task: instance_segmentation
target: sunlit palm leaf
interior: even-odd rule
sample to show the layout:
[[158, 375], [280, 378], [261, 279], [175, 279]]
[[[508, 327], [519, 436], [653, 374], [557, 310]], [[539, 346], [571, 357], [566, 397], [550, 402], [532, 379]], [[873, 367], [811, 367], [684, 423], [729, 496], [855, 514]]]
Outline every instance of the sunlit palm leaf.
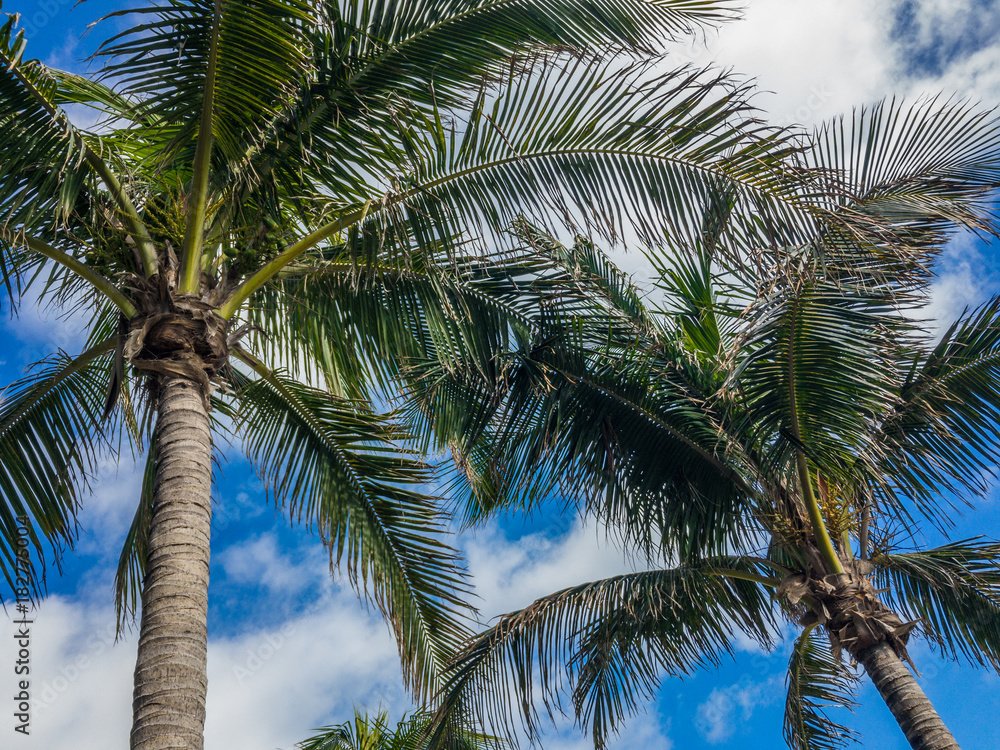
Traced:
[[[704, 206], [720, 180], [734, 187], [741, 209], [728, 227], [724, 246], [732, 259], [754, 253], [783, 235], [789, 242], [813, 226], [782, 163], [794, 152], [797, 143], [787, 134], [762, 126], [747, 101], [748, 89], [724, 78], [706, 78], [700, 71], [680, 70], [659, 78], [651, 77], [645, 65], [623, 66], [584, 59], [573, 65], [549, 65], [528, 80], [512, 75], [496, 93], [484, 93], [471, 111], [458, 113], [455, 126], [414, 112], [399, 114], [407, 161], [395, 167], [401, 186], [390, 191], [411, 208], [411, 221], [425, 216], [430, 236], [435, 228], [470, 227], [498, 242], [515, 216], [511, 211], [530, 209], [529, 219], [545, 224], [558, 217], [612, 238], [631, 225], [650, 244], [662, 245], [665, 232], [673, 242], [692, 241], [699, 235]], [[765, 241], [757, 221], [765, 221], [773, 235]]]
[[655, 48], [663, 41], [734, 16], [735, 4], [726, 0], [615, 0], [598, 4], [583, 0], [478, 0], [469, 3], [450, 0], [395, 0], [379, 3], [322, 3], [319, 22], [310, 34], [313, 75], [304, 80], [295, 101], [273, 124], [268, 143], [250, 155], [239, 169], [241, 179], [251, 182], [271, 172], [278, 183], [298, 182], [304, 166], [323, 185], [353, 186], [348, 195], [362, 187], [350, 171], [371, 169], [373, 147], [380, 143], [368, 134], [395, 128], [385, 100], [430, 111], [467, 104], [485, 81], [495, 76], [514, 54], [526, 48], [545, 47], [582, 50], [610, 44], [627, 48]]
[[[998, 226], [991, 192], [1000, 184], [1000, 123], [995, 114], [968, 102], [932, 98], [909, 103], [895, 99], [857, 110], [851, 118], [841, 118], [818, 128], [806, 160], [814, 167], [830, 171], [832, 181], [844, 182], [839, 205], [830, 209], [849, 233], [852, 229], [865, 233], [870, 229], [895, 243], [905, 243], [923, 264], [909, 268], [925, 283], [929, 280], [924, 252], [936, 254], [955, 226], [996, 233]], [[842, 269], [846, 274], [857, 273], [849, 268]], [[878, 266], [869, 270], [878, 276]], [[836, 240], [836, 232], [827, 239]]]
[[26, 45], [23, 35], [12, 36], [14, 28], [12, 17], [0, 29], [0, 164], [0, 214], [7, 232], [26, 231], [32, 234], [41, 233], [52, 239], [56, 228], [63, 228], [75, 212], [80, 199], [96, 193], [98, 180], [86, 158], [86, 138], [72, 126], [57, 104], [59, 79], [38, 61], [21, 59]]
[[[456, 258], [449, 266], [436, 267], [420, 254], [399, 263], [359, 260], [344, 252], [295, 269], [272, 288], [263, 290], [254, 298], [247, 317], [253, 327], [248, 334], [255, 347], [315, 378], [317, 367], [332, 391], [346, 397], [362, 397], [365, 392], [349, 390], [378, 384], [382, 397], [392, 399], [398, 392], [397, 377], [410, 360], [420, 361], [432, 359], [448, 369], [468, 366], [493, 370], [495, 354], [505, 348], [509, 327], [521, 323], [518, 305], [499, 290], [489, 274], [490, 268], [481, 258]], [[505, 271], [517, 275], [516, 267]]]
[[[394, 729], [389, 729], [386, 712], [381, 711], [373, 717], [356, 709], [353, 722], [346, 722], [342, 724], [323, 728], [310, 738], [296, 745], [297, 750], [427, 750], [427, 734], [431, 721], [431, 716], [420, 711], [400, 720]], [[446, 738], [444, 747], [450, 750], [500, 750], [504, 745], [499, 739], [474, 732], [460, 732], [453, 736]]]
[[[102, 75], [116, 78], [118, 91], [137, 102], [136, 117], [155, 122], [171, 144], [165, 154], [169, 159], [179, 148], [190, 148], [198, 129], [213, 39], [217, 38], [218, 50], [211, 131], [219, 151], [219, 164], [227, 166], [243, 158], [249, 149], [258, 146], [266, 125], [284, 110], [308, 69], [305, 30], [314, 22], [309, 4], [297, 0], [252, 0], [246, 3], [223, 0], [171, 0], [153, 5], [115, 12], [108, 19], [124, 17], [130, 28], [106, 40], [98, 53], [109, 60]], [[216, 7], [220, 18], [218, 28], [214, 24]]]

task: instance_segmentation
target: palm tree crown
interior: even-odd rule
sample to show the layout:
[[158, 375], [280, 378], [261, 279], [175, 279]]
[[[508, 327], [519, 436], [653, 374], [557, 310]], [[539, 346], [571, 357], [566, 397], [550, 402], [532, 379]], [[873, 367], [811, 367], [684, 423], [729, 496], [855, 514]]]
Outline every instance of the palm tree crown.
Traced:
[[789, 245], [775, 245], [735, 266], [723, 232], [739, 208], [725, 183], [706, 198], [700, 236], [668, 257], [652, 251], [658, 287], [651, 304], [590, 240], [579, 236], [569, 248], [525, 222], [520, 255], [478, 272], [484, 288], [511, 305], [504, 347], [491, 352], [491, 369], [473, 361], [446, 371], [432, 361], [416, 369], [411, 387], [418, 411], [460, 455], [467, 518], [472, 522], [504, 510], [529, 508], [558, 492], [599, 518], [657, 568], [561, 590], [499, 620], [464, 646], [441, 693], [440, 728], [464, 718], [511, 737], [519, 714], [532, 738], [538, 730], [538, 703], [555, 710], [563, 687], [598, 747], [654, 691], [663, 675], [682, 675], [730, 654], [738, 631], [769, 649], [786, 621], [800, 628], [790, 665], [784, 736], [793, 748], [834, 748], [853, 734], [830, 718], [829, 707], [850, 704], [856, 680], [843, 654], [865, 666], [914, 748], [958, 747], [906, 668], [908, 639], [915, 630], [949, 656], [1000, 669], [1000, 543], [984, 539], [959, 540], [929, 550], [918, 542], [922, 522], [948, 534], [950, 498], [982, 495], [1000, 443], [1000, 298], [967, 312], [933, 343], [921, 318], [939, 250], [955, 226], [996, 234], [992, 195], [1000, 178], [1000, 123], [964, 104], [925, 101], [912, 105], [887, 102], [820, 129], [800, 156], [803, 174], [835, 188], [817, 200], [833, 222]]

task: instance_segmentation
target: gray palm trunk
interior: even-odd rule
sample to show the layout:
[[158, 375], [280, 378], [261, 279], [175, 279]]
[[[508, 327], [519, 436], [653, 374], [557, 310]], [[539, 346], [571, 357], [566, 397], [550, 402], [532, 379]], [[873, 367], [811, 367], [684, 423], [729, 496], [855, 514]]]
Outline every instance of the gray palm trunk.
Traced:
[[959, 745], [947, 728], [911, 672], [901, 660], [889, 643], [882, 641], [856, 654], [856, 658], [864, 667], [914, 750], [959, 750]]
[[139, 641], [134, 680], [133, 725], [129, 742], [132, 750], [202, 750], [207, 686], [207, 622], [211, 511], [212, 449], [209, 417], [201, 385], [185, 378], [165, 377], [160, 380], [157, 429], [158, 458], [143, 591]]

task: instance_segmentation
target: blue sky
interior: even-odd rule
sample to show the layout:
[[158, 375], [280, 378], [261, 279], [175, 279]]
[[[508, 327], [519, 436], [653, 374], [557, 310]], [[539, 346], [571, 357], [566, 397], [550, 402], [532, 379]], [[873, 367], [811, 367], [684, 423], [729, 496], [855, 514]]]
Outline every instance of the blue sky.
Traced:
[[[395, 648], [383, 623], [362, 607], [349, 587], [330, 578], [325, 552], [308, 532], [293, 527], [265, 501], [261, 485], [235, 451], [224, 450], [213, 529], [207, 749], [286, 750], [315, 726], [348, 719], [353, 706], [385, 706], [397, 714], [409, 706], [399, 678]], [[693, 45], [677, 45], [676, 57], [724, 65], [757, 78], [765, 91], [760, 100], [775, 121], [814, 123], [891, 94], [957, 93], [993, 106], [1000, 102], [1000, 3], [968, 0], [748, 0], [747, 19]], [[8, 717], [0, 721], [2, 747], [87, 750], [125, 746], [129, 729], [134, 636], [114, 645], [111, 580], [120, 545], [134, 509], [140, 481], [127, 456], [119, 464], [109, 459], [101, 466], [93, 497], [83, 504], [80, 540], [37, 613], [33, 658], [35, 667], [33, 737], [14, 736]], [[770, 656], [744, 644], [731, 664], [663, 684], [659, 699], [629, 723], [616, 747], [754, 749], [780, 747], [787, 643]], [[561, 587], [626, 571], [621, 552], [601, 545], [599, 531], [550, 514], [528, 527], [514, 521], [461, 535], [486, 617], [525, 605], [535, 597]], [[912, 648], [923, 686], [966, 750], [998, 746], [990, 722], [1000, 681], [995, 674], [942, 661], [921, 641]], [[31, 30], [29, 56], [81, 71], [101, 32], [83, 36], [91, 20], [122, 5], [114, 0], [91, 0], [74, 9], [72, 0], [6, 1], [2, 11], [23, 13], [22, 25]], [[958, 238], [943, 259], [930, 315], [942, 323], [1000, 290], [1000, 261], [994, 249], [968, 238]], [[58, 347], [73, 351], [79, 347], [73, 319], [27, 307], [19, 319], [0, 319], [0, 384], [16, 380], [25, 365]], [[866, 749], [902, 750], [906, 743], [872, 687], [864, 682], [856, 714], [837, 717], [862, 732]], [[975, 512], [958, 519], [957, 538], [979, 534], [1000, 537], [1000, 504], [992, 495]], [[588, 743], [567, 724], [548, 734], [544, 747], [555, 750], [586, 749]], [[0, 697], [13, 688], [9, 637], [0, 632]], [[623, 266], [640, 275], [644, 271], [635, 254], [623, 257]]]

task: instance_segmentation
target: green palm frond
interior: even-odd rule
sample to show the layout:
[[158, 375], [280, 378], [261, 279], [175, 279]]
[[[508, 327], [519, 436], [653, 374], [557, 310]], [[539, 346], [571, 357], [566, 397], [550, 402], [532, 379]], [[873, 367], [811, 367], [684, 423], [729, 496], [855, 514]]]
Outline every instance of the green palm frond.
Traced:
[[[628, 320], [634, 326], [646, 334], [657, 326], [643, 302], [643, 295], [630, 278], [611, 262], [607, 255], [585, 236], [577, 235], [571, 246], [563, 245], [539, 228], [526, 221], [517, 221], [514, 227], [515, 235], [542, 258], [547, 258], [564, 271], [562, 287], [572, 284], [581, 287], [582, 296], [587, 298], [587, 304], [593, 307], [595, 298], [604, 300], [609, 311]], [[560, 289], [560, 302], [565, 305], [572, 305], [572, 297]], [[529, 251], [516, 257], [528, 259], [532, 257]], [[509, 262], [505, 259], [505, 268]]]
[[[244, 157], [248, 149], [258, 145], [268, 122], [283, 112], [308, 69], [306, 30], [314, 21], [309, 4], [298, 0], [251, 0], [243, 3], [224, 0], [170, 0], [155, 5], [113, 12], [107, 19], [124, 19], [130, 27], [104, 42], [97, 53], [108, 61], [101, 75], [117, 80], [116, 90], [137, 103], [134, 118], [152, 122], [161, 130], [166, 150], [159, 158], [173, 158], [180, 149], [193, 149], [206, 91], [211, 49], [217, 45], [211, 126], [220, 165], [227, 165]], [[218, 9], [219, 24], [214, 21]], [[155, 132], [145, 134], [154, 139]]]
[[19, 525], [30, 541], [30, 551], [38, 557], [43, 567], [33, 570], [35, 586], [43, 581], [45, 549], [50, 548], [57, 556], [64, 544], [72, 545], [75, 535], [75, 519], [80, 493], [84, 491], [98, 451], [103, 444], [102, 417], [111, 380], [113, 341], [107, 341], [74, 358], [62, 353], [38, 362], [30, 374], [13, 384], [0, 396], [0, 567], [7, 582], [13, 587]]
[[468, 611], [466, 575], [457, 552], [442, 541], [445, 518], [436, 508], [436, 501], [420, 491], [433, 477], [428, 467], [398, 444], [407, 437], [399, 427], [359, 403], [343, 401], [266, 369], [247, 354], [241, 353], [261, 376], [255, 380], [234, 371], [229, 375], [235, 398], [236, 434], [243, 434], [246, 452], [279, 507], [286, 507], [291, 518], [314, 528], [329, 548], [332, 566], [344, 560], [350, 578], [360, 591], [371, 595], [394, 629], [408, 680], [419, 696], [434, 688], [445, 660], [466, 632], [463, 620]]
[[[297, 750], [427, 750], [427, 736], [432, 716], [427, 713], [418, 711], [399, 720], [394, 729], [389, 727], [387, 712], [381, 711], [374, 715], [355, 709], [354, 720], [323, 728], [307, 740], [296, 744]], [[443, 746], [449, 750], [501, 750], [505, 745], [497, 738], [471, 731], [463, 731], [447, 738]]]
[[[665, 232], [672, 242], [692, 242], [700, 235], [703, 207], [721, 180], [732, 186], [740, 209], [727, 227], [724, 246], [733, 259], [812, 231], [812, 220], [784, 163], [799, 146], [791, 135], [760, 125], [748, 100], [749, 89], [724, 77], [707, 77], [699, 70], [683, 69], [654, 79], [645, 63], [626, 66], [584, 58], [572, 64], [549, 64], [529, 79], [512, 73], [495, 92], [484, 92], [470, 111], [458, 113], [456, 124], [416, 112], [400, 112], [398, 125], [406, 158], [395, 170], [402, 182], [390, 192], [392, 205], [405, 200], [410, 222], [419, 219], [427, 226], [417, 231], [432, 237], [435, 230], [454, 234], [459, 224], [498, 242], [514, 218], [514, 207], [533, 206], [527, 219], [545, 225], [556, 216], [612, 239], [628, 225], [652, 245], [663, 245]], [[760, 221], [767, 224], [770, 236], [762, 237]]]
[[[925, 254], [935, 255], [956, 226], [995, 234], [999, 228], [991, 194], [1000, 183], [1000, 120], [993, 111], [985, 111], [970, 102], [929, 98], [910, 103], [894, 99], [856, 110], [852, 118], [841, 118], [819, 128], [812, 139], [813, 147], [806, 153], [806, 162], [819, 170], [829, 170], [830, 180], [842, 183], [838, 204], [827, 208], [836, 217], [832, 223], [848, 234], [869, 232], [895, 243], [905, 245], [918, 261], [906, 269], [924, 283], [930, 282]], [[885, 271], [854, 255], [854, 259], [877, 275]], [[844, 240], [839, 231], [827, 237], [833, 251], [838, 240]], [[841, 272], [855, 276], [858, 270], [841, 263]], [[880, 256], [880, 262], [887, 263], [891, 258]]]
[[[289, 275], [257, 293], [248, 311], [249, 337], [255, 348], [306, 373], [313, 381], [321, 374], [328, 388], [345, 397], [363, 397], [365, 392], [349, 390], [370, 384], [378, 386], [382, 397], [392, 399], [398, 392], [397, 376], [412, 361], [435, 360], [448, 370], [467, 366], [493, 372], [497, 352], [504, 350], [510, 327], [524, 324], [520, 301], [489, 274], [494, 270], [481, 258], [456, 258], [446, 266], [436, 266], [421, 252], [400, 263], [355, 259], [349, 251], [337, 252], [312, 264], [294, 267]], [[521, 272], [513, 266], [504, 270], [513, 277]]]
[[795, 642], [790, 660], [787, 680], [788, 686], [784, 718], [784, 735], [788, 746], [794, 750], [836, 750], [851, 741], [858, 741], [853, 731], [832, 721], [826, 714], [832, 708], [852, 708], [855, 704], [853, 694], [857, 680], [812, 627], [808, 628]]
[[598, 4], [583, 0], [394, 0], [378, 3], [320, 3], [318, 24], [310, 32], [312, 76], [304, 79], [294, 102], [274, 121], [266, 144], [249, 155], [237, 171], [246, 186], [269, 174], [280, 184], [296, 184], [302, 177], [303, 168], [324, 186], [350, 187], [345, 194], [364, 195], [364, 185], [351, 171], [372, 170], [373, 153], [386, 145], [371, 133], [393, 132], [396, 124], [384, 103], [391, 100], [395, 108], [414, 107], [426, 112], [466, 105], [480, 88], [508, 67], [512, 56], [529, 49], [585, 49], [610, 46], [648, 49], [658, 47], [660, 42], [733, 17], [736, 5], [728, 0], [615, 0]]
[[494, 626], [470, 640], [456, 658], [441, 693], [436, 732], [463, 720], [512, 740], [519, 724], [535, 739], [540, 725], [536, 699], [550, 715], [561, 710], [561, 694], [569, 691], [578, 722], [592, 733], [596, 748], [603, 746], [623, 720], [654, 692], [663, 674], [682, 675], [707, 664], [716, 664], [732, 651], [732, 640], [737, 632], [747, 634], [768, 648], [776, 628], [768, 591], [757, 582], [739, 577], [755, 567], [738, 558], [717, 558], [698, 566], [627, 574], [559, 591], [536, 601], [523, 610], [502, 616]]
[[872, 558], [880, 585], [889, 589], [886, 595], [893, 607], [904, 616], [921, 621], [922, 630], [929, 639], [940, 647], [943, 654], [952, 658], [964, 657], [971, 662], [990, 666], [1000, 673], [1000, 544], [989, 540], [969, 539], [922, 551], [880, 554]]
[[467, 418], [448, 439], [471, 462], [469, 475], [485, 478], [470, 485], [467, 502], [474, 518], [484, 503], [490, 508], [529, 507], [545, 499], [560, 485], [567, 498], [582, 504], [652, 552], [667, 549], [689, 560], [724, 549], [725, 540], [745, 535], [747, 501], [751, 493], [735, 467], [727, 463], [716, 423], [679, 383], [658, 377], [662, 371], [637, 354], [624, 362], [584, 362], [571, 355], [576, 345], [571, 330], [556, 329], [552, 321], [544, 321], [547, 327], [503, 368], [500, 389], [456, 385], [450, 378], [431, 383], [416, 382], [411, 390], [432, 423], [446, 425], [450, 413], [464, 403], [488, 403], [491, 410], [471, 423]]
[[1000, 298], [994, 298], [960, 317], [944, 334], [933, 350], [914, 349], [901, 391], [901, 402], [882, 424], [879, 438], [886, 450], [885, 464], [889, 466], [901, 492], [914, 500], [927, 515], [934, 516], [935, 499], [944, 491], [982, 494], [986, 489], [985, 475], [994, 471], [996, 453], [1000, 448], [1000, 389]]
[[15, 22], [12, 16], [0, 29], [0, 161], [4, 166], [0, 176], [0, 211], [6, 231], [25, 231], [32, 235], [41, 234], [51, 237], [57, 228], [64, 227], [76, 210], [81, 198], [96, 193], [98, 180], [86, 158], [88, 149], [83, 135], [73, 127], [55, 102], [58, 92], [58, 80], [40, 61], [23, 59], [26, 43], [22, 34], [13, 35]]
[[[724, 539], [745, 535], [746, 503], [753, 493], [736, 468], [747, 459], [736, 446], [732, 456], [720, 432], [720, 419], [685, 375], [695, 364], [678, 365], [673, 350], [623, 274], [589, 242], [579, 242], [572, 250], [537, 234], [520, 254], [504, 259], [529, 272], [520, 278], [499, 279], [481, 290], [493, 294], [518, 293], [517, 313], [505, 350], [498, 350], [488, 367], [444, 365], [434, 359], [411, 366], [404, 374], [413, 404], [411, 414], [435, 433], [438, 447], [450, 447], [459, 454], [463, 471], [454, 493], [470, 521], [490, 509], [532, 505], [551, 496], [560, 484], [570, 497], [616, 525], [653, 552], [668, 548], [686, 560], [724, 550]], [[649, 466], [661, 466], [662, 472], [649, 472]]]
[[867, 466], [878, 460], [870, 426], [895, 407], [897, 379], [892, 356], [894, 348], [893, 332], [900, 328], [898, 315], [889, 298], [869, 296], [829, 283], [800, 280], [798, 289], [780, 289], [757, 304], [736, 343], [738, 360], [727, 386], [744, 404], [748, 432], [755, 443], [764, 447], [769, 466], [779, 469], [787, 465], [795, 449], [800, 446], [826, 476], [842, 476], [857, 463]]

